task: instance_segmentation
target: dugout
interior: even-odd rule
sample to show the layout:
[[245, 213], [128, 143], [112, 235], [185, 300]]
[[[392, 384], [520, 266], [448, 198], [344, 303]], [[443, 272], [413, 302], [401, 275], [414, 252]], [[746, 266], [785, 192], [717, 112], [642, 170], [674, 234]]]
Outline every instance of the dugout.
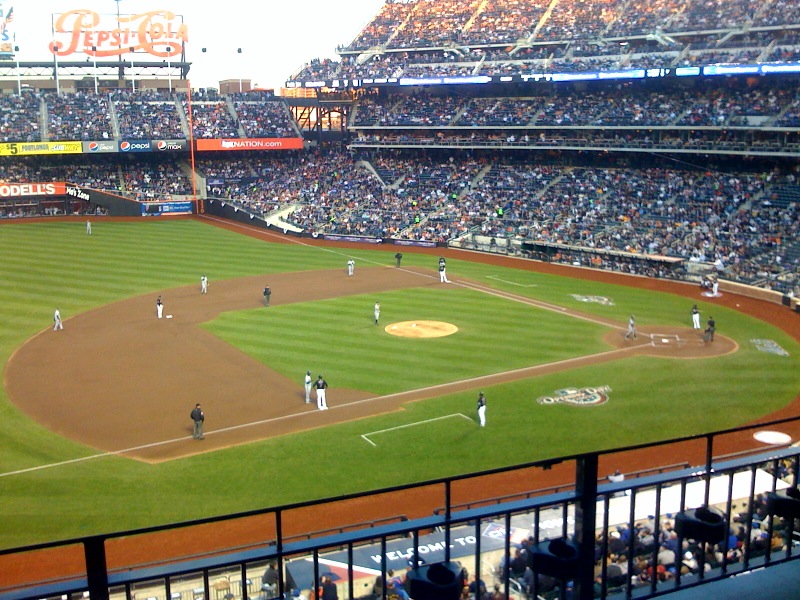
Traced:
[[557, 243], [534, 241], [523, 241], [521, 251], [525, 257], [544, 262], [551, 262], [591, 268], [647, 275], [654, 277], [677, 278], [684, 272], [684, 258], [652, 254], [645, 254], [597, 248], [590, 248]]

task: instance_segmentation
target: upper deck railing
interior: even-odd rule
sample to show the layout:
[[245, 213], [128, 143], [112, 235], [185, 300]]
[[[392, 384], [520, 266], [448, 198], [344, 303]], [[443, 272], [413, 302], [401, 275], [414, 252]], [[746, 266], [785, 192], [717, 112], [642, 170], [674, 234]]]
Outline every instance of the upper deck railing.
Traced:
[[[800, 558], [800, 496], [797, 492], [800, 448], [787, 442], [800, 436], [800, 416], [649, 444], [569, 456], [323, 500], [293, 504], [220, 517], [2, 550], [0, 559], [29, 559], [52, 552], [82, 549], [86, 567], [78, 574], [1, 588], [0, 599], [81, 598], [131, 600], [223, 600], [286, 597], [315, 590], [322, 579], [337, 588], [339, 598], [393, 598], [389, 585], [375, 587], [377, 581], [390, 581], [390, 570], [409, 579], [413, 600], [459, 598], [463, 586], [476, 579], [490, 590], [496, 586], [510, 598], [603, 598], [607, 597], [648, 598]], [[208, 553], [188, 549], [172, 559], [109, 567], [109, 558], [123, 542], [147, 549], [153, 542], [153, 535], [199, 528], [210, 534], [249, 518], [261, 541]], [[358, 500], [377, 503], [396, 493], [406, 498], [433, 497], [430, 516], [408, 519], [404, 515], [300, 535], [288, 533], [286, 525], [298, 511], [328, 512], [335, 503]], [[616, 482], [599, 476], [601, 465], [656, 448], [665, 456], [691, 456], [687, 462], [670, 461], [670, 468], [653, 465]], [[536, 488], [516, 496], [493, 494], [491, 482], [496, 476], [519, 475], [535, 481], [537, 472], [560, 469], [568, 480], [558, 487]], [[767, 430], [782, 432], [788, 438], [767, 446], [750, 438], [753, 433]], [[465, 503], [463, 488], [485, 482], [489, 490]], [[449, 584], [435, 581], [433, 570], [459, 574]], [[748, 451], [721, 453], [733, 437]], [[265, 576], [268, 564], [275, 569]]]

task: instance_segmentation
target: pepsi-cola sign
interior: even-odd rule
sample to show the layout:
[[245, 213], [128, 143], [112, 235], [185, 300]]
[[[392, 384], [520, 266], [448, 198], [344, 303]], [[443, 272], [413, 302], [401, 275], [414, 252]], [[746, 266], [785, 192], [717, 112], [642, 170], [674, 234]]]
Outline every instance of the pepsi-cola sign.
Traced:
[[188, 145], [187, 140], [158, 140], [156, 141], [152, 141], [152, 149], [159, 152], [188, 151]]
[[151, 152], [151, 141], [147, 140], [124, 140], [119, 143], [119, 151], [127, 153], [132, 152]]

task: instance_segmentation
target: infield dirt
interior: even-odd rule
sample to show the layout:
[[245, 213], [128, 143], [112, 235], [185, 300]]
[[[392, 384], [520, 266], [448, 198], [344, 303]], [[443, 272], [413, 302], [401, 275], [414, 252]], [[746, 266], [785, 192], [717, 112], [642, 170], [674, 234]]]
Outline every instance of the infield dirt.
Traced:
[[[633, 352], [667, 356], [706, 357], [732, 351], [736, 346], [722, 335], [712, 344], [704, 344], [694, 331], [678, 329], [658, 332], [688, 341], [683, 344], [652, 345], [646, 331], [640, 330], [639, 340], [623, 340], [622, 325], [609, 321], [608, 352], [578, 358], [566, 365], [542, 365], [450, 384], [378, 398], [364, 390], [331, 388], [328, 393], [331, 410], [318, 412], [315, 404], [305, 404], [302, 383], [305, 367], [299, 364], [296, 381], [286, 377], [197, 326], [226, 311], [261, 308], [264, 276], [216, 282], [205, 295], [195, 286], [176, 288], [107, 305], [66, 320], [62, 331], [45, 330], [20, 347], [8, 362], [4, 379], [10, 399], [27, 415], [57, 433], [100, 450], [150, 462], [163, 461], [284, 434], [397, 410], [403, 403], [579, 366], [614, 360]], [[384, 267], [363, 267], [356, 278], [339, 271], [274, 274], [267, 278], [273, 293], [269, 310], [281, 304], [424, 286], [440, 286], [433, 271]], [[453, 324], [419, 321], [396, 324], [403, 336], [418, 337], [456, 333]], [[192, 439], [189, 412], [200, 401], [208, 417], [203, 443]], [[155, 299], [162, 296], [167, 318], [156, 318]], [[476, 283], [462, 282], [475, 290]]]

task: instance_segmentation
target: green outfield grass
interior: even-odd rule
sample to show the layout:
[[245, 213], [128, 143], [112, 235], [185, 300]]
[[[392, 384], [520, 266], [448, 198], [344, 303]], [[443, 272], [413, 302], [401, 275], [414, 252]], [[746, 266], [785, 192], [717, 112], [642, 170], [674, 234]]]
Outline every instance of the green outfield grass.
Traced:
[[[800, 345], [776, 328], [728, 309], [713, 307], [720, 331], [740, 344], [740, 352], [703, 361], [638, 357], [486, 388], [489, 426], [480, 431], [475, 423], [459, 417], [433, 421], [440, 416], [462, 414], [474, 419], [475, 393], [465, 392], [412, 403], [399, 412], [157, 465], [146, 465], [117, 456], [50, 466], [97, 453], [30, 422], [0, 391], [0, 548], [228, 513], [597, 449], [667, 438], [738, 425], [785, 405], [800, 391]], [[224, 314], [204, 327], [294, 379], [311, 364], [339, 386], [383, 394], [600, 351], [606, 328], [454, 285], [304, 303]], [[18, 345], [50, 325], [54, 307], [59, 305], [65, 318], [110, 302], [197, 282], [204, 272], [212, 283], [224, 279], [286, 271], [343, 268], [349, 255], [360, 265], [394, 265], [393, 252], [270, 244], [197, 222], [155, 220], [132, 223], [94, 223], [94, 236], [85, 236], [83, 223], [10, 224], [0, 227], [0, 360], [3, 366]], [[688, 326], [690, 302], [686, 298], [451, 259], [447, 261], [450, 278], [466, 277], [487, 286], [623, 322], [633, 312], [641, 325]], [[377, 296], [382, 303], [382, 322], [428, 318], [458, 322], [460, 334], [434, 340], [392, 338], [371, 323], [371, 308]], [[565, 387], [611, 386], [610, 402], [593, 408], [539, 405], [535, 399]], [[757, 352], [750, 339], [772, 338], [791, 354], [783, 357]], [[435, 257], [404, 251], [403, 265], [435, 268]], [[573, 295], [606, 295], [614, 305], [587, 304], [574, 299]], [[361, 434], [416, 423], [420, 425], [387, 431], [366, 444]]]

